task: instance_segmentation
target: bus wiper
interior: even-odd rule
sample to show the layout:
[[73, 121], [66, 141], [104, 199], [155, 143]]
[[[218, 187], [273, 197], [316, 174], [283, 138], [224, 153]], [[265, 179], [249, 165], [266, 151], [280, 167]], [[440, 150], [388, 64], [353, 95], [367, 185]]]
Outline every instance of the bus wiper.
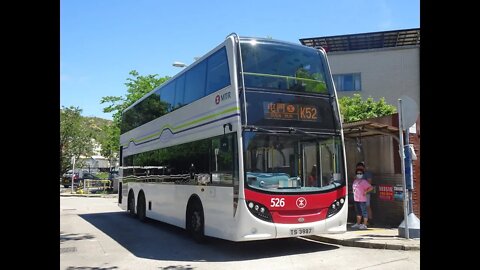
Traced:
[[250, 131], [261, 131], [274, 134], [280, 134], [274, 131], [258, 127], [251, 125], [247, 125], [242, 127], [244, 128], [242, 129], [250, 129]]
[[289, 132], [293, 132], [292, 131], [294, 132], [303, 134], [314, 137], [318, 137], [317, 135], [310, 133], [307, 132], [300, 129], [295, 129], [297, 128], [290, 127], [289, 130]]

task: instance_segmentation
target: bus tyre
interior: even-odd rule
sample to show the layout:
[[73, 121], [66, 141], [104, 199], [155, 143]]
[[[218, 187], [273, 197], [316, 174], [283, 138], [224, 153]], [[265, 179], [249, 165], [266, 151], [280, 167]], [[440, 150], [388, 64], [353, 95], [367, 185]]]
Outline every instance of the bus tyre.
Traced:
[[205, 241], [204, 230], [204, 217], [203, 210], [199, 205], [195, 204], [190, 208], [189, 215], [188, 230], [189, 232], [197, 243], [202, 243]]
[[131, 191], [128, 197], [128, 209], [129, 213], [133, 216], [135, 215], [135, 202], [133, 192]]
[[140, 221], [145, 222], [146, 220], [146, 206], [144, 192], [140, 193], [138, 197], [137, 210], [137, 215]]

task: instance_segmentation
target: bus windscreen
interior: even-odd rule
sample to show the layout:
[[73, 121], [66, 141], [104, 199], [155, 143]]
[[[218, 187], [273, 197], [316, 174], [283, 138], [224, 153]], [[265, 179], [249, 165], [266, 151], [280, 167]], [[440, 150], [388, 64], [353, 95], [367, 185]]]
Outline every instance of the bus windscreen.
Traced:
[[325, 64], [320, 52], [311, 48], [280, 43], [272, 41], [258, 41], [254, 39], [248, 39], [241, 42], [242, 58], [244, 79], [246, 88], [276, 90], [313, 93], [322, 94], [328, 94], [328, 88], [326, 82]]

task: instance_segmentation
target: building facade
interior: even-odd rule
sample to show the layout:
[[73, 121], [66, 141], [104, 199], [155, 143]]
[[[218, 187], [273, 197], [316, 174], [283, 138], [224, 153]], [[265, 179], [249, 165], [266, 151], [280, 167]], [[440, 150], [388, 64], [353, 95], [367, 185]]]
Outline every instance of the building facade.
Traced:
[[324, 48], [327, 52], [331, 70], [339, 97], [352, 95], [358, 93], [364, 98], [372, 97], [375, 101], [383, 97], [387, 103], [396, 106], [399, 98], [404, 95], [410, 97], [419, 105], [420, 101], [420, 29], [410, 29], [336, 36], [305, 38], [299, 40], [304, 45], [316, 48]]
[[[420, 28], [356, 34], [349, 35], [303, 38], [299, 41], [304, 45], [316, 48], [322, 47], [327, 53], [336, 89], [339, 97], [348, 96], [359, 94], [365, 99], [371, 97], [376, 101], [383, 97], [387, 103], [397, 107], [399, 97], [406, 96], [414, 100], [420, 107]], [[359, 161], [365, 161], [367, 167], [373, 174], [373, 183], [376, 187], [372, 199], [373, 220], [379, 223], [398, 226], [403, 219], [403, 203], [398, 195], [403, 182], [398, 144], [398, 124], [398, 115], [376, 119], [367, 119], [367, 121], [345, 125], [347, 164], [347, 174], [352, 181], [355, 173], [355, 164]], [[411, 128], [410, 141], [414, 148], [417, 158], [413, 163], [413, 211], [420, 219], [420, 116], [415, 126]], [[397, 128], [396, 136], [391, 130], [389, 135], [387, 130]]]

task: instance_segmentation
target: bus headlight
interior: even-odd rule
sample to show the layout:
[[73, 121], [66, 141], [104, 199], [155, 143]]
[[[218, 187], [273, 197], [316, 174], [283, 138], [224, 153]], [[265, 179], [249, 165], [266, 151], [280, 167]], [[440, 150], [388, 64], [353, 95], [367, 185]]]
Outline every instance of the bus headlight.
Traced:
[[330, 206], [327, 213], [327, 218], [332, 216], [339, 212], [340, 210], [343, 206], [345, 202], [344, 196], [334, 201]]
[[256, 217], [262, 220], [270, 222], [274, 222], [273, 221], [271, 214], [268, 209], [263, 205], [257, 202], [251, 201], [246, 201], [249, 211]]

